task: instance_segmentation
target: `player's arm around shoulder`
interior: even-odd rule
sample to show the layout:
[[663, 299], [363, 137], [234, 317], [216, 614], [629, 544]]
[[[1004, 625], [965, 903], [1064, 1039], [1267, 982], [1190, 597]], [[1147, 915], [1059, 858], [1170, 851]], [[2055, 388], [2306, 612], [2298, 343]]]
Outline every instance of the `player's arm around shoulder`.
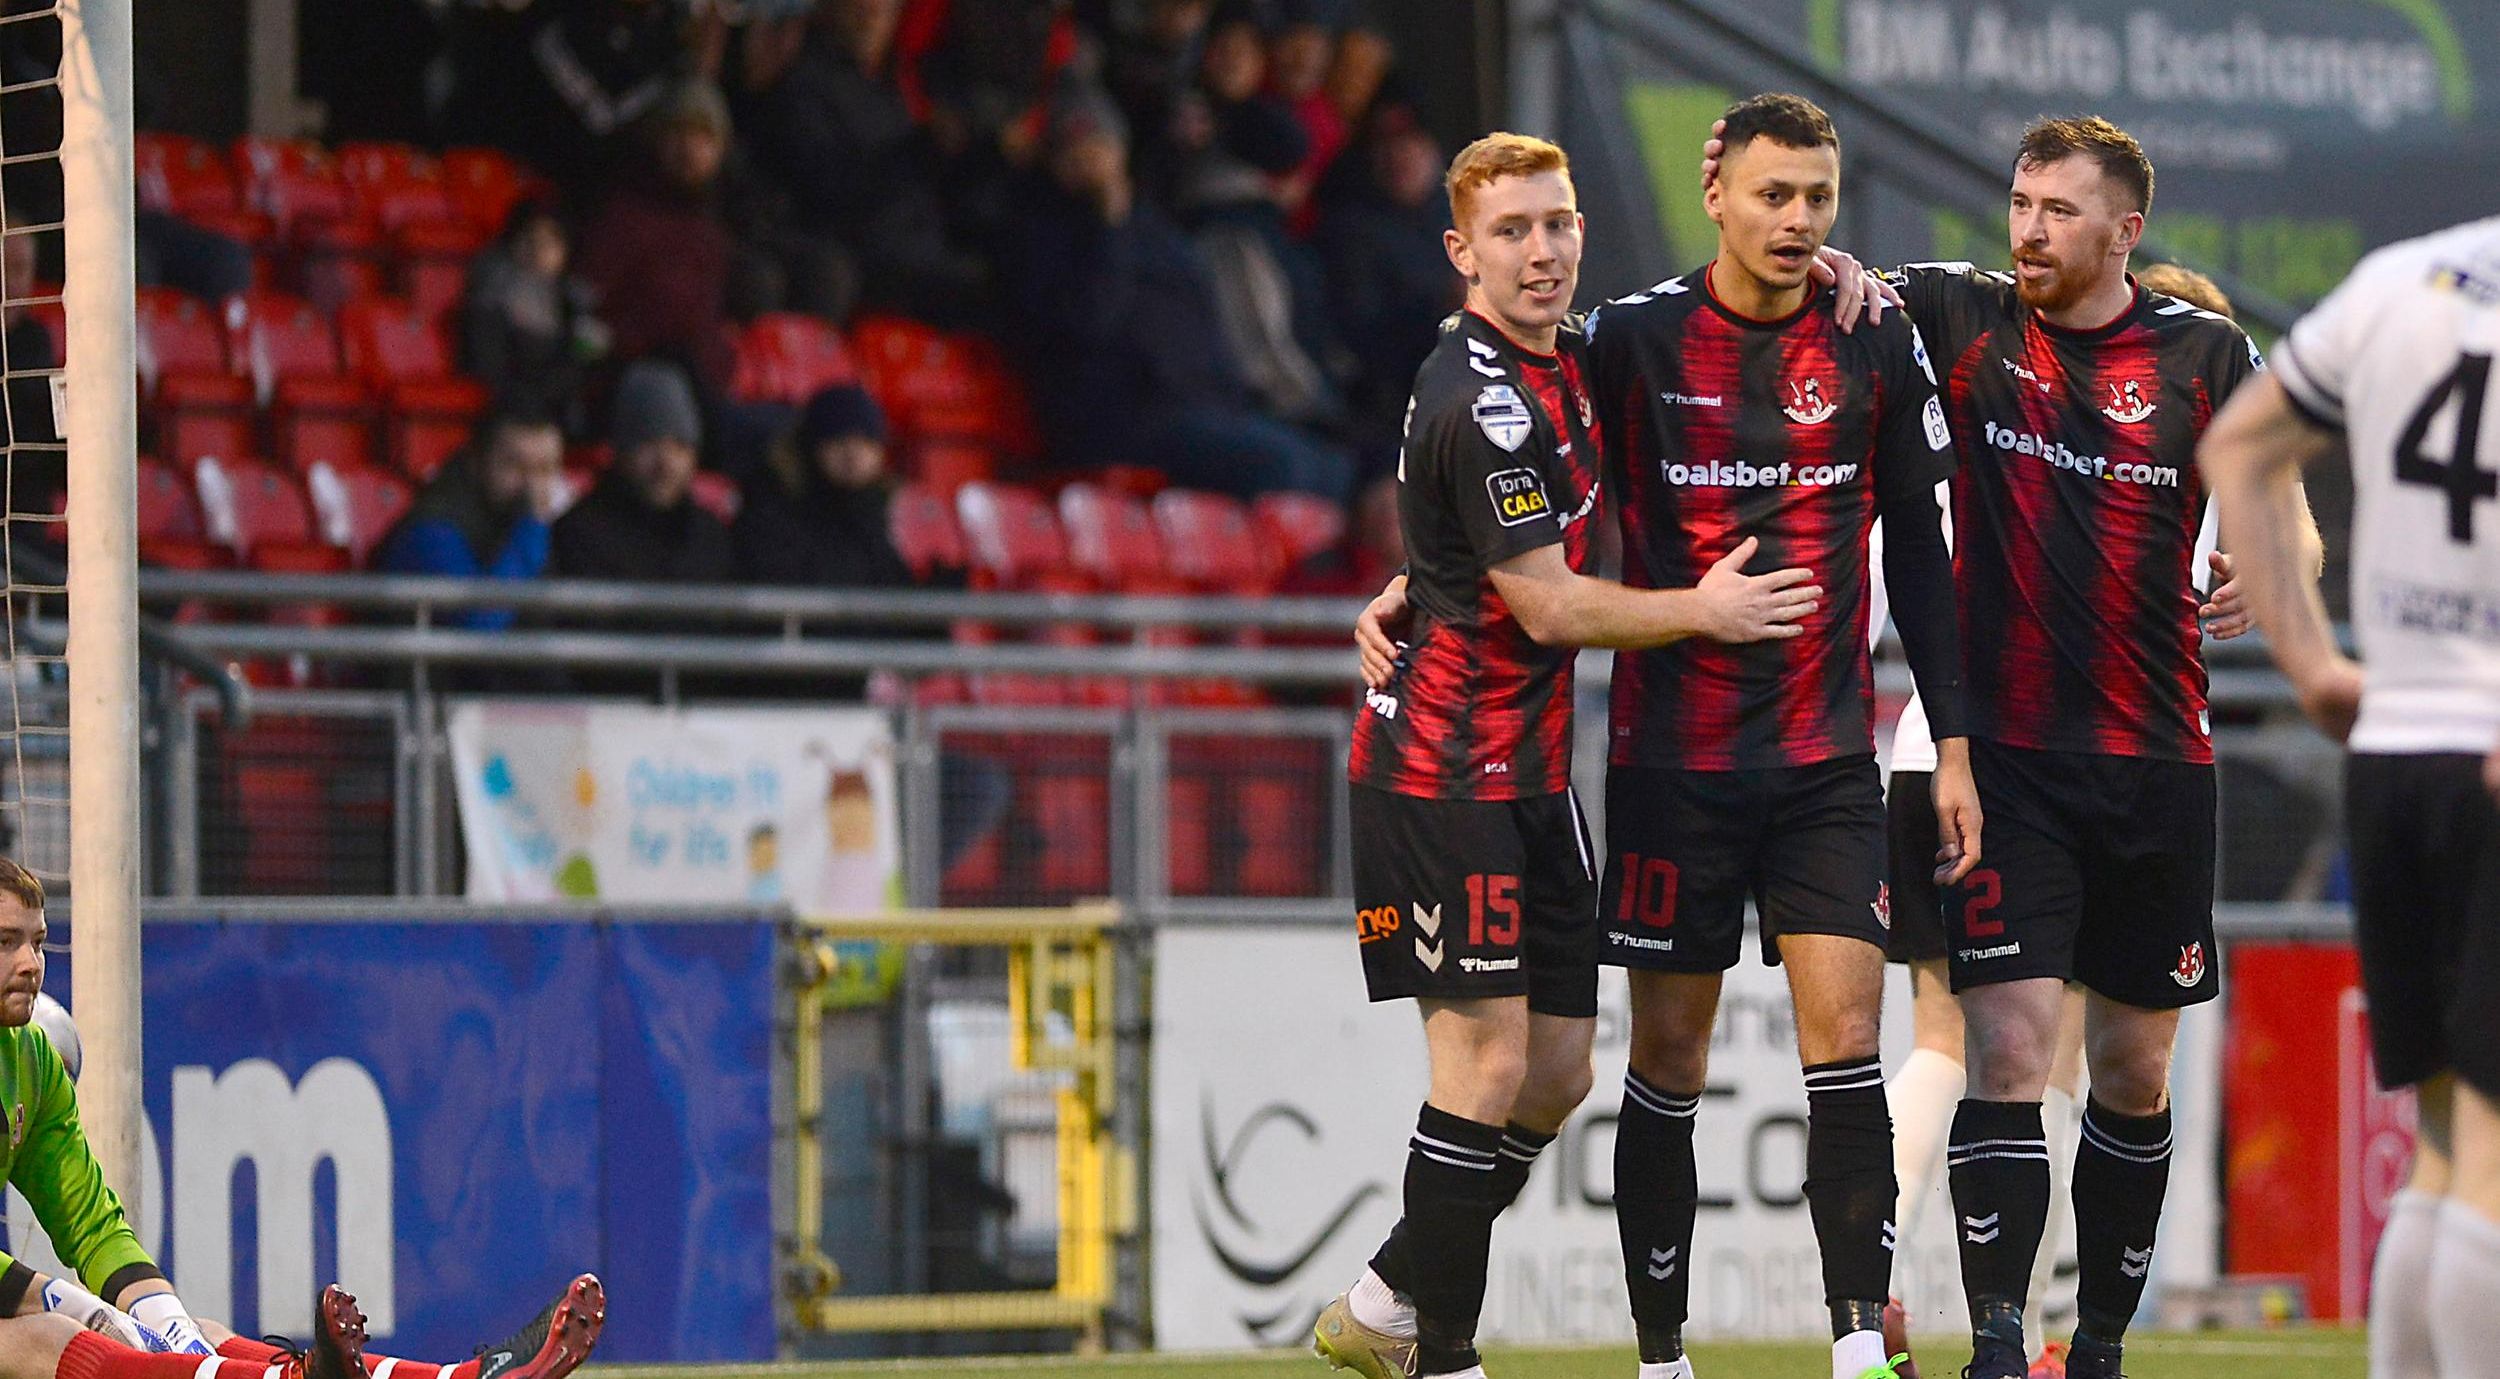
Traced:
[[1488, 574], [1497, 592], [1531, 639], [1544, 646], [1583, 646], [1642, 651], [1696, 636], [1734, 644], [1799, 636], [1802, 620], [1816, 611], [1822, 591], [1809, 570], [1790, 568], [1753, 576], [1743, 573], [1742, 565], [1758, 551], [1758, 539], [1748, 537], [1714, 564], [1693, 589], [1644, 590], [1572, 572], [1557, 545], [1544, 546], [1495, 565]]

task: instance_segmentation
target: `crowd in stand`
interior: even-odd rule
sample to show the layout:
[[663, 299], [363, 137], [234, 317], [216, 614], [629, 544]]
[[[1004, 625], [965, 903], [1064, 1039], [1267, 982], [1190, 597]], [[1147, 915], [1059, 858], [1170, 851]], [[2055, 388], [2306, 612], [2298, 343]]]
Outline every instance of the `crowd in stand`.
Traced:
[[[1411, 377], [1462, 289], [1440, 250], [1442, 151], [1399, 96], [1389, 46], [1344, 0], [750, 0], [734, 12], [709, 0], [538, 0], [436, 7], [441, 48], [428, 75], [432, 142], [499, 145], [548, 176], [470, 269], [456, 324], [460, 362], [495, 399], [469, 447], [426, 486], [375, 560], [385, 570], [812, 584], [899, 584], [912, 576], [886, 538], [885, 495], [909, 457], [888, 455], [886, 419], [860, 384], [836, 382], [799, 406], [757, 406], [732, 396], [733, 324], [764, 312], [897, 315], [996, 339], [1021, 377], [1045, 446], [1037, 479], [1123, 465], [1176, 486], [1246, 496], [1294, 490], [1349, 505], [1361, 578], [1395, 562], [1394, 502], [1384, 501]], [[562, 455], [601, 442], [611, 459], [593, 489], [563, 510]], [[745, 498], [727, 524], [689, 496], [698, 465], [734, 480]]]

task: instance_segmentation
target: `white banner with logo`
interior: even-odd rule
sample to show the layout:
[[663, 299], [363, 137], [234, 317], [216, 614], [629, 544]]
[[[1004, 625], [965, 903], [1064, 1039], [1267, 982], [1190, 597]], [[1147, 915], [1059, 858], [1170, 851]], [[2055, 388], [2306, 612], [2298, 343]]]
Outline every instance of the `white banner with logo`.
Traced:
[[887, 715], [867, 709], [665, 709], [645, 706], [488, 699], [458, 703], [448, 718], [460, 820], [468, 860], [467, 897], [476, 901], [518, 902], [566, 899], [781, 904], [817, 912], [877, 910], [891, 906], [900, 884], [900, 852], [893, 740]]
[[[1154, 1330], [1159, 1347], [1178, 1350], [1306, 1345], [1316, 1310], [1352, 1282], [1398, 1216], [1405, 1147], [1428, 1082], [1420, 1027], [1411, 1003], [1366, 1004], [1353, 937], [1331, 928], [1169, 928], [1157, 937], [1151, 1115]], [[1727, 978], [1696, 1141], [1702, 1204], [1693, 1250], [1691, 1337], [1808, 1337], [1829, 1334], [1817, 1251], [1803, 1194], [1806, 1106], [1784, 976], [1749, 959]], [[1496, 1224], [1482, 1336], [1509, 1341], [1628, 1341], [1632, 1332], [1612, 1203], [1613, 1133], [1626, 1054], [1625, 982], [1609, 968], [1601, 981], [1594, 1093], [1539, 1161], [1519, 1202]], [[2210, 1282], [2215, 1260], [2216, 1005], [2192, 1013], [2182, 1039], [2178, 1077], [2182, 1117], [2155, 1282]], [[1915, 1307], [1914, 1327], [1938, 1336], [1960, 1330], [1961, 1299], [1949, 1207], [1940, 1183], [1896, 1260], [1895, 1289]], [[1896, 1068], [1909, 1047], [1907, 984], [1896, 967], [1886, 998], [1886, 1068]]]

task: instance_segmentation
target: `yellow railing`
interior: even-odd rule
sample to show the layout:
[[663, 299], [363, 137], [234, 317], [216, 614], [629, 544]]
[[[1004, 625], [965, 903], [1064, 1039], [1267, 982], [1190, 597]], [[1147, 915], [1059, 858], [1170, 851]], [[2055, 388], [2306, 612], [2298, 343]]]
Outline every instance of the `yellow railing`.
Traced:
[[[950, 909], [886, 911], [850, 916], [803, 916], [796, 921], [798, 956], [794, 1069], [793, 1238], [783, 1241], [785, 1285], [800, 1327], [827, 1332], [1076, 1329], [1098, 1343], [1113, 1290], [1113, 1241], [1134, 1226], [1136, 1176], [1128, 1156], [1112, 1141], [1111, 1116], [1116, 1093], [1114, 1028], [1117, 969], [1112, 930], [1121, 918], [1116, 905], [1097, 903], [1057, 909]], [[824, 1014], [839, 971], [835, 942], [862, 939], [908, 944], [1004, 948], [1008, 951], [1011, 1057], [1018, 1070], [1064, 1071], [1072, 1077], [1057, 1093], [1058, 1264], [1056, 1284], [1048, 1291], [842, 1297], [840, 1268], [823, 1250], [822, 1144]]]

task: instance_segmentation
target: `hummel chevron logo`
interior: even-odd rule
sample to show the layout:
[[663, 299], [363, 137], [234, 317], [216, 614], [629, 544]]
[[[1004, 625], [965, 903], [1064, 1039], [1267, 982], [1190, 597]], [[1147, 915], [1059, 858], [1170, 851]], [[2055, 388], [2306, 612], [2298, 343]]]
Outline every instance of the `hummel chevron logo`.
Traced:
[[1411, 902], [1412, 917], [1417, 928], [1427, 937], [1436, 940], [1443, 921], [1442, 916], [1442, 906], [1437, 904], [1428, 911], [1418, 902]]
[[1897, 1233], [1895, 1223], [1886, 1220], [1882, 1228], [1882, 1246], [1888, 1253], [1897, 1250]]
[[1997, 1239], [2001, 1233], [2001, 1213], [1993, 1213], [1983, 1218], [1967, 1216], [1963, 1218], [1966, 1242], [1974, 1244], [1987, 1244]]
[[2143, 1278], [2147, 1273], [2152, 1253], [2151, 1246], [2140, 1249], [2122, 1248], [2121, 1273], [2129, 1278]]
[[1652, 1249], [1649, 1253], [1650, 1263], [1646, 1271], [1651, 1278], [1662, 1281], [1672, 1276], [1676, 1271], [1680, 1245], [1663, 1250]]
[[1424, 938], [1419, 936], [1415, 941], [1415, 949], [1417, 957], [1430, 971], [1437, 973], [1442, 967], [1444, 955], [1437, 945], [1430, 943]]

